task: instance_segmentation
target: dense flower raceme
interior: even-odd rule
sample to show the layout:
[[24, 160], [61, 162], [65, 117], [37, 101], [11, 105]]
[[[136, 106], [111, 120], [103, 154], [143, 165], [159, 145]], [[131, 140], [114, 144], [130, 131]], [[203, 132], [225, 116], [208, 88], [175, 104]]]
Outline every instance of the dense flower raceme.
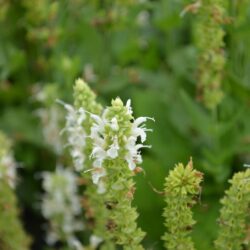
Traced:
[[195, 248], [193, 241], [190, 235], [195, 222], [193, 218], [192, 208], [196, 203], [201, 190], [200, 184], [203, 179], [203, 174], [193, 168], [192, 160], [185, 166], [181, 163], [177, 164], [173, 170], [171, 170], [165, 181], [165, 200], [166, 204], [163, 215], [165, 218], [165, 225], [167, 230], [162, 238], [165, 242], [166, 249], [173, 250], [179, 249], [180, 250], [194, 250]]
[[15, 160], [14, 159], [13, 154], [11, 150], [11, 145], [10, 141], [6, 138], [4, 134], [0, 133], [0, 142], [1, 146], [0, 151], [0, 179], [2, 179], [6, 180], [10, 187], [13, 188], [15, 187], [16, 181], [16, 172], [17, 164]]
[[74, 235], [78, 231], [83, 229], [83, 224], [79, 221], [77, 217], [81, 215], [81, 210], [80, 199], [77, 194], [77, 178], [75, 174], [70, 170], [57, 167], [56, 171], [52, 173], [47, 172], [43, 173], [43, 187], [46, 193], [43, 198], [42, 205], [42, 212], [45, 218], [46, 218], [50, 221], [50, 225], [49, 232], [47, 236], [47, 240], [48, 244], [53, 244], [58, 241], [67, 242], [68, 245], [77, 249], [82, 249], [81, 244]]
[[85, 120], [86, 116], [84, 109], [82, 108], [77, 109], [71, 105], [58, 100], [58, 102], [62, 104], [67, 111], [66, 119], [66, 123], [65, 127], [62, 131], [63, 134], [63, 131], [67, 132], [67, 138], [68, 142], [67, 146], [70, 146], [70, 152], [72, 157], [75, 170], [79, 171], [83, 170], [85, 157], [84, 150], [86, 142], [86, 134], [85, 130], [82, 125], [83, 121]]
[[[90, 137], [92, 138], [94, 145], [92, 153], [92, 157], [94, 158], [92, 176], [93, 182], [102, 186], [104, 184], [100, 180], [106, 173], [103, 163], [105, 159], [115, 159], [122, 156], [127, 163], [128, 167], [131, 171], [135, 170], [137, 164], [142, 164], [142, 159], [140, 149], [144, 147], [151, 147], [143, 144], [146, 139], [146, 131], [151, 131], [150, 129], [146, 129], [144, 122], [148, 119], [154, 119], [146, 117], [140, 117], [134, 120], [132, 114], [133, 112], [131, 106], [131, 102], [132, 101], [128, 100], [125, 107], [126, 112], [125, 116], [130, 122], [128, 127], [123, 127], [118, 125], [124, 121], [119, 121], [117, 116], [110, 117], [108, 114], [108, 108], [103, 112], [102, 116], [92, 115], [92, 117], [95, 121], [92, 128]], [[111, 103], [118, 106], [123, 105], [122, 101], [118, 98]], [[140, 137], [141, 143], [136, 143]]]

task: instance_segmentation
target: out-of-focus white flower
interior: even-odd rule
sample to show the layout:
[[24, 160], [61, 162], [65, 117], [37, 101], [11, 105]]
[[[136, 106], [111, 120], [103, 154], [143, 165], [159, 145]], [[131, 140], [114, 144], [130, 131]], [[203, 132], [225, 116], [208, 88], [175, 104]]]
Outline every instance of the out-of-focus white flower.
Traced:
[[67, 111], [65, 128], [62, 130], [67, 132], [68, 146], [70, 146], [70, 152], [73, 159], [74, 166], [77, 171], [79, 171], [83, 170], [84, 166], [85, 155], [84, 154], [84, 150], [86, 142], [86, 134], [82, 124], [86, 117], [85, 111], [81, 108], [80, 109], [76, 109], [71, 105], [65, 103], [61, 101], [57, 101], [62, 104]]
[[93, 65], [89, 63], [87, 64], [85, 64], [84, 69], [84, 80], [85, 78], [87, 82], [92, 82], [96, 81], [97, 77], [94, 71]]
[[71, 249], [78, 250], [84, 250], [84, 248], [82, 244], [77, 238], [73, 237], [68, 241], [69, 246], [73, 248]]
[[103, 241], [103, 239], [95, 235], [91, 235], [90, 240], [90, 246], [95, 249], [97, 248], [99, 244]]
[[15, 188], [16, 182], [16, 173], [17, 165], [16, 161], [15, 161], [11, 151], [10, 152], [6, 152], [6, 154], [1, 157], [0, 158], [0, 179], [3, 178], [6, 180], [11, 188]]
[[38, 101], [43, 106], [35, 111], [35, 113], [40, 119], [42, 126], [42, 131], [44, 139], [47, 144], [51, 146], [56, 154], [61, 155], [63, 151], [63, 144], [61, 136], [60, 138], [61, 125], [63, 121], [63, 114], [60, 108], [54, 103], [54, 99], [56, 98], [57, 94], [57, 85], [51, 84], [47, 84], [43, 86], [36, 84], [32, 90], [33, 94], [31, 98], [32, 101]]
[[81, 214], [81, 210], [80, 199], [77, 194], [77, 177], [71, 170], [67, 169], [62, 169], [61, 167], [57, 167], [56, 171], [52, 173], [47, 172], [43, 173], [43, 187], [45, 191], [45, 194], [42, 201], [42, 211], [43, 215], [50, 223], [50, 229], [47, 235], [47, 240], [48, 244], [53, 244], [59, 240], [65, 241], [69, 244], [72, 244], [72, 240], [75, 236], [74, 237], [75, 232], [79, 231], [83, 229], [83, 223], [77, 219]]
[[149, 23], [150, 14], [149, 13], [147, 10], [143, 10], [141, 11], [140, 11], [137, 17], [136, 21], [138, 26], [143, 27], [147, 26]]
[[118, 153], [119, 147], [118, 140], [117, 136], [114, 136], [113, 139], [113, 143], [110, 145], [108, 150], [107, 151], [107, 156], [108, 156], [113, 159], [118, 157]]
[[52, 146], [56, 153], [60, 155], [62, 154], [63, 148], [63, 144], [62, 140], [60, 136], [60, 132], [61, 128], [60, 127], [60, 123], [62, 122], [62, 118], [63, 118], [61, 110], [55, 106], [53, 106], [49, 108], [42, 108], [38, 109], [36, 113], [41, 120], [42, 124], [42, 128], [43, 136], [46, 142], [47, 143]]
[[106, 172], [104, 168], [101, 167], [97, 168], [99, 167], [95, 167], [94, 169], [93, 167], [92, 174], [92, 179], [94, 184], [97, 184], [98, 183], [100, 178], [106, 175]]

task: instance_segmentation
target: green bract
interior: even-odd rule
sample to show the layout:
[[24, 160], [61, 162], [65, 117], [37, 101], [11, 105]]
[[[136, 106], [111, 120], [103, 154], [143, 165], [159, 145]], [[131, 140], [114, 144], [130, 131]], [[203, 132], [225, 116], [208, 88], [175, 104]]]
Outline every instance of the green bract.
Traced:
[[167, 230], [165, 234], [162, 238], [165, 242], [165, 248], [169, 250], [191, 250], [195, 249], [193, 242], [190, 235], [192, 228], [195, 223], [191, 209], [196, 202], [199, 194], [201, 190], [200, 184], [203, 178], [203, 174], [192, 167], [192, 162], [191, 160], [185, 168], [182, 163], [177, 164], [174, 170], [170, 171], [169, 175], [166, 177], [165, 186], [165, 198], [166, 206], [163, 215], [166, 219], [165, 224]]

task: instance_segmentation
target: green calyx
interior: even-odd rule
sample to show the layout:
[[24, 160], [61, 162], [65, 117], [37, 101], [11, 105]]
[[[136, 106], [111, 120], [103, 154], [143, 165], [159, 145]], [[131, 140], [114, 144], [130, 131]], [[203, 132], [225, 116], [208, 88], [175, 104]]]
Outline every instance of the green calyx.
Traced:
[[165, 248], [171, 250], [191, 250], [195, 249], [190, 234], [195, 223], [193, 218], [193, 214], [191, 209], [196, 202], [201, 190], [200, 184], [203, 179], [203, 174], [193, 168], [191, 160], [185, 168], [183, 164], [177, 164], [175, 168], [169, 174], [166, 178], [165, 183], [165, 200], [166, 206], [163, 215], [165, 218], [166, 233], [162, 238], [165, 242]]

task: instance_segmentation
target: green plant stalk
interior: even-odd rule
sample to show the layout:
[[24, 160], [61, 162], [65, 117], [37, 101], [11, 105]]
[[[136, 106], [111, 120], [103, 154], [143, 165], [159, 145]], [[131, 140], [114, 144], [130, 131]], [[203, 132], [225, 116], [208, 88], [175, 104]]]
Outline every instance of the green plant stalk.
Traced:
[[221, 89], [221, 85], [223, 76], [223, 72], [225, 64], [225, 60], [224, 49], [225, 45], [223, 40], [225, 35], [222, 25], [228, 21], [225, 16], [226, 14], [225, 4], [223, 0], [200, 0], [199, 3], [200, 3], [199, 7], [197, 11], [197, 18], [194, 31], [194, 35], [195, 41], [198, 51], [199, 56], [198, 63], [197, 75], [198, 79], [198, 98], [203, 102], [206, 107], [210, 109], [214, 109], [221, 101], [223, 97], [223, 92]]
[[196, 203], [201, 190], [200, 184], [203, 178], [203, 174], [192, 167], [192, 162], [191, 160], [185, 168], [183, 164], [177, 164], [175, 168], [169, 174], [166, 178], [165, 183], [165, 200], [166, 206], [163, 215], [165, 219], [166, 232], [162, 238], [165, 243], [165, 248], [169, 250], [195, 250], [194, 244], [190, 236], [190, 234], [195, 223], [193, 218], [193, 214], [191, 209]]
[[218, 237], [215, 242], [215, 248], [218, 250], [225, 250], [223, 249], [232, 250], [239, 250], [243, 249], [243, 244], [246, 244], [249, 248], [249, 239], [247, 239], [247, 220], [249, 217], [250, 193], [250, 169], [248, 169], [244, 172], [240, 172], [234, 175], [232, 179], [228, 182], [232, 185], [225, 193], [224, 197], [221, 201], [222, 207], [220, 211], [219, 226]]

